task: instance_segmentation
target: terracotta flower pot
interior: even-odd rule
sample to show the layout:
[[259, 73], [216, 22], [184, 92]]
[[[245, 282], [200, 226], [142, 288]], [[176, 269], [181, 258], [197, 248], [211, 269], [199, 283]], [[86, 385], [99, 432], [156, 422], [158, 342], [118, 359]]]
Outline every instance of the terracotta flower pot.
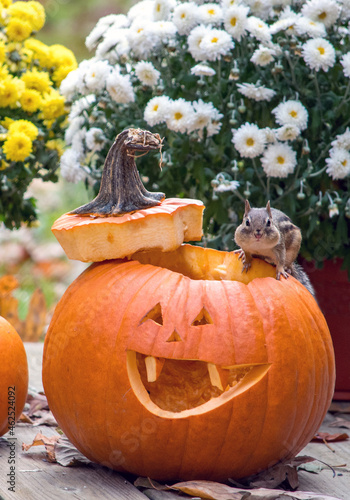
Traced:
[[347, 271], [341, 270], [342, 260], [339, 259], [335, 260], [325, 260], [323, 269], [316, 269], [313, 263], [304, 263], [304, 268], [308, 273], [311, 281], [315, 289], [318, 302], [328, 324], [334, 345], [336, 364], [336, 381], [334, 397], [335, 400], [350, 400], [350, 283], [348, 279]]

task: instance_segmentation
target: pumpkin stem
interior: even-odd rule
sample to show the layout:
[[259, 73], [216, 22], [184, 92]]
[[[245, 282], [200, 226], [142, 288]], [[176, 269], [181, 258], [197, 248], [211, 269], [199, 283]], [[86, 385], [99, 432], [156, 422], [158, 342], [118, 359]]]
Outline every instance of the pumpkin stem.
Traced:
[[109, 151], [105, 161], [99, 193], [94, 200], [70, 212], [72, 214], [102, 216], [110, 216], [121, 215], [154, 206], [159, 205], [166, 196], [162, 193], [152, 193], [146, 190], [142, 183], [140, 176], [135, 163], [135, 153], [138, 151], [145, 154], [151, 150], [161, 150], [162, 146], [162, 141], [159, 135], [145, 130], [129, 128], [120, 133]]

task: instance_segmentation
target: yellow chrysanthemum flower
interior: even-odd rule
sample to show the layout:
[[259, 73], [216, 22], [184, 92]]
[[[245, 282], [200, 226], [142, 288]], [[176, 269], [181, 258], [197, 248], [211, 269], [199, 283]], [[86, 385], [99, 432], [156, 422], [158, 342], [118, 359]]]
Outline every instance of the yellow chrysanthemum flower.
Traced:
[[29, 37], [33, 30], [32, 25], [28, 21], [17, 18], [11, 18], [6, 28], [6, 33], [9, 39], [15, 41], [19, 42], [24, 40]]
[[0, 40], [0, 63], [1, 63], [5, 62], [6, 58], [6, 52], [7, 54], [6, 46], [5, 42], [2, 40]]
[[1, 0], [1, 5], [2, 3], [3, 8], [7, 9], [12, 3], [12, 0]]
[[11, 107], [15, 106], [21, 95], [24, 89], [23, 83], [17, 78], [12, 78], [7, 75], [0, 83], [0, 107], [5, 107], [9, 106]]
[[41, 106], [42, 98], [39, 92], [33, 89], [25, 89], [21, 95], [19, 101], [23, 110], [29, 113], [33, 113], [37, 111]]
[[22, 132], [17, 132], [9, 135], [3, 146], [3, 152], [5, 153], [7, 161], [23, 161], [29, 156], [32, 151], [32, 142], [30, 138], [26, 134]]
[[0, 124], [1, 125], [5, 128], [8, 129], [12, 122], [13, 124], [14, 120], [8, 117], [5, 117], [4, 120], [1, 121]]
[[46, 45], [38, 40], [32, 38], [28, 38], [24, 43], [24, 47], [32, 53], [32, 59], [36, 59], [39, 63], [42, 68], [50, 67], [51, 64], [50, 59], [50, 48]]
[[9, 135], [13, 135], [19, 132], [22, 133], [26, 134], [31, 140], [32, 141], [36, 139], [38, 135], [39, 132], [37, 127], [31, 122], [27, 120], [15, 120], [17, 121], [13, 121], [9, 127]]
[[52, 67], [68, 66], [73, 68], [71, 69], [76, 69], [77, 65], [76, 59], [72, 51], [62, 45], [58, 44], [53, 44], [55, 45], [50, 46], [50, 51], [51, 63]]
[[57, 87], [59, 87], [61, 83], [71, 71], [72, 71], [77, 68], [71, 66], [61, 66], [56, 69], [52, 75], [52, 79], [55, 83]]
[[0, 163], [0, 170], [2, 170], [6, 169], [9, 165], [5, 160], [2, 160]]
[[8, 73], [8, 69], [6, 65], [2, 64], [0, 64], [0, 80], [1, 80], [7, 77], [9, 72]]
[[61, 157], [64, 151], [64, 141], [60, 139], [54, 139], [46, 142], [46, 147], [49, 149], [57, 151], [59, 158]]
[[39, 31], [43, 26], [45, 22], [45, 12], [43, 6], [39, 3], [35, 1], [17, 1], [8, 7], [8, 12], [12, 19], [20, 19], [28, 23], [31, 27], [31, 31]]
[[35, 69], [31, 70], [33, 71], [28, 71], [22, 75], [21, 79], [25, 84], [26, 88], [32, 89], [36, 90], [41, 93], [46, 93], [50, 91], [52, 84], [48, 73], [43, 71], [39, 71]]
[[57, 118], [61, 116], [66, 113], [65, 108], [65, 100], [63, 96], [59, 94], [59, 92], [55, 90], [51, 90], [51, 92], [45, 95], [42, 101], [42, 107], [41, 105], [42, 112], [39, 117], [45, 120], [52, 120]]

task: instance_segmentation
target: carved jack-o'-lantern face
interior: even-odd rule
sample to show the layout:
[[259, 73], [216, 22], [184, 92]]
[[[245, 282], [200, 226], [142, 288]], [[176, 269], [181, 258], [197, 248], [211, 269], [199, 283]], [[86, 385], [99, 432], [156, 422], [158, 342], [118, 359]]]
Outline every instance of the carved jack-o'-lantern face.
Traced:
[[218, 480], [249, 475], [295, 455], [306, 445], [321, 422], [331, 400], [334, 378], [334, 362], [332, 346], [326, 323], [312, 296], [293, 278], [279, 282], [274, 279], [274, 269], [266, 263], [255, 261], [249, 275], [241, 275], [241, 266], [234, 254], [185, 245], [170, 253], [153, 252], [140, 254], [127, 261], [108, 261], [93, 265], [70, 286], [55, 311], [45, 342], [43, 373], [44, 388], [51, 408], [60, 426], [74, 444], [89, 458], [112, 468], [162, 480], [203, 478]]

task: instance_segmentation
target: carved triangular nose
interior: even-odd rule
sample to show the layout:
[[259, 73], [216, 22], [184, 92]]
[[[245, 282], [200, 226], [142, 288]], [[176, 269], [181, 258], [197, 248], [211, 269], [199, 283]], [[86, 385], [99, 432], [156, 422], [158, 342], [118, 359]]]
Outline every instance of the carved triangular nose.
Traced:
[[167, 340], [166, 342], [178, 342], [183, 340], [176, 330], [175, 328], [174, 330], [170, 336]]

